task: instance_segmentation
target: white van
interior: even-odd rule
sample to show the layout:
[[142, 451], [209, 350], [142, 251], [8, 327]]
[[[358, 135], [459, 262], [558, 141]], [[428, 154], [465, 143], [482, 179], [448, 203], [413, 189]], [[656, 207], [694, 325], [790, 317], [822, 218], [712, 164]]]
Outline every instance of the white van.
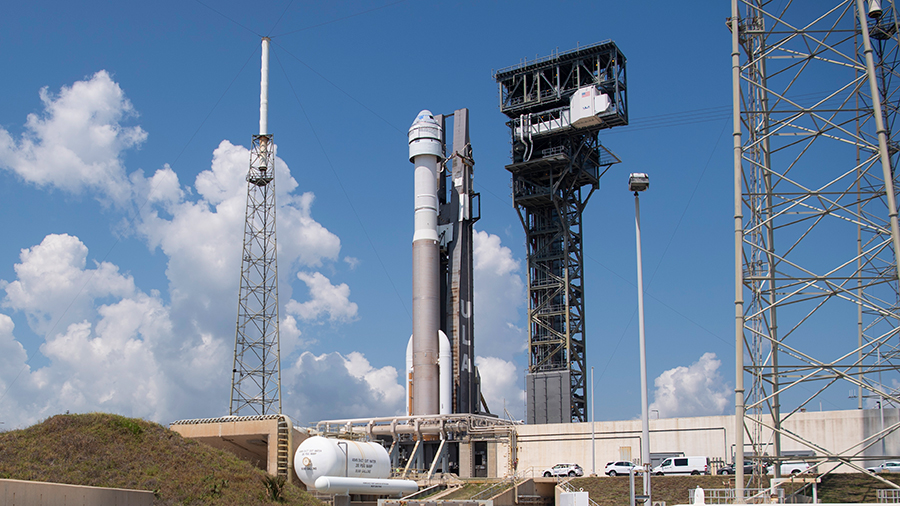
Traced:
[[689, 474], [694, 475], [709, 474], [710, 466], [708, 457], [698, 456], [688, 456], [686, 457], [670, 457], [665, 459], [660, 465], [653, 468], [652, 473], [656, 475]]

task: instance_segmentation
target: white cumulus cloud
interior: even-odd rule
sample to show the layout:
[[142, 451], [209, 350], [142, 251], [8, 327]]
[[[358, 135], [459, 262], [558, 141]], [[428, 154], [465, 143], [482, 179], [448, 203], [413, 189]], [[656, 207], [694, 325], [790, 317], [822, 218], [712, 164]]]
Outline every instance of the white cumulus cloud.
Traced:
[[[136, 238], [165, 256], [168, 287], [164, 292], [140, 290], [131, 276], [112, 263], [91, 260], [88, 246], [72, 234], [48, 234], [40, 243], [22, 250], [13, 280], [0, 280], [3, 307], [12, 315], [24, 314], [35, 336], [17, 337], [12, 317], [0, 313], [0, 400], [4, 412], [19, 414], [5, 418], [6, 427], [20, 426], [62, 411], [108, 411], [165, 422], [180, 418], [217, 416], [226, 412], [237, 305], [250, 150], [223, 140], [213, 153], [210, 168], [199, 173], [192, 187], [179, 181], [178, 175], [167, 163], [148, 177], [140, 170], [129, 173], [123, 163], [125, 151], [138, 147], [148, 136], [140, 127], [123, 125], [124, 120], [137, 116], [122, 90], [104, 70], [55, 94], [42, 90], [44, 113], [29, 116], [20, 140], [0, 128], [0, 169], [13, 171], [35, 186], [91, 196], [112, 205], [114, 228], [126, 240]], [[346, 284], [335, 285], [313, 270], [340, 264], [340, 239], [312, 218], [313, 193], [295, 193], [298, 186], [285, 162], [275, 157], [281, 300], [291, 300], [293, 271], [306, 267], [304, 275], [314, 288], [307, 307], [340, 322], [354, 318], [357, 311]], [[396, 402], [398, 384], [390, 385], [391, 370], [368, 366], [360, 380], [350, 374], [341, 357], [339, 375], [361, 383], [384, 405]], [[284, 313], [280, 322], [284, 335], [284, 357], [309, 345], [295, 316]], [[26, 348], [27, 339], [40, 344]], [[29, 354], [43, 356], [29, 362]]]
[[524, 373], [513, 362], [494, 357], [485, 357], [477, 356], [476, 362], [481, 378], [481, 384], [482, 394], [494, 414], [505, 417], [504, 407], [514, 419], [524, 419], [524, 411], [525, 391], [518, 385]]
[[65, 234], [52, 234], [45, 237], [40, 244], [21, 251], [20, 256], [21, 263], [15, 264], [16, 280], [8, 283], [0, 281], [0, 286], [7, 292], [3, 302], [4, 307], [23, 312], [28, 316], [29, 323], [36, 333], [45, 334], [53, 328], [66, 328], [69, 324], [90, 318], [95, 314], [94, 299], [110, 296], [130, 296], [136, 288], [132, 279], [119, 273], [116, 266], [107, 262], [96, 264], [93, 269], [86, 268], [88, 249], [78, 238]]
[[322, 354], [317, 356], [309, 352], [304, 352], [282, 372], [284, 397], [290, 397], [290, 404], [284, 408], [287, 415], [303, 423], [332, 419], [341, 419], [368, 416], [387, 416], [404, 414], [404, 388], [397, 383], [397, 370], [389, 366], [379, 369], [373, 368], [361, 354], [354, 353], [347, 357], [335, 352]]
[[121, 156], [123, 150], [140, 145], [147, 137], [147, 133], [138, 126], [124, 126], [121, 121], [137, 115], [122, 90], [106, 71], [99, 71], [86, 80], [77, 82], [70, 87], [64, 86], [54, 95], [47, 86], [39, 90], [44, 109], [43, 114], [28, 114], [23, 135], [16, 141], [8, 131], [0, 128], [0, 166], [15, 173], [28, 182], [44, 187], [53, 187], [75, 194], [90, 191], [101, 201], [122, 205], [131, 197], [131, 190]]
[[527, 344], [524, 329], [515, 325], [521, 318], [519, 311], [525, 300], [525, 287], [519, 272], [520, 267], [509, 248], [501, 245], [500, 237], [481, 231], [474, 231], [474, 262], [475, 294], [474, 293], [476, 350], [477, 355], [508, 359], [525, 350]]
[[[164, 421], [184, 414], [185, 405], [207, 413], [216, 407], [209, 402], [209, 389], [227, 381], [223, 365], [228, 363], [231, 346], [206, 334], [183, 331], [183, 325], [173, 321], [170, 309], [155, 292], [147, 294], [135, 288], [131, 278], [118, 274], [118, 267], [106, 262], [93, 269], [85, 268], [88, 249], [78, 238], [66, 235], [49, 235], [39, 245], [22, 252], [22, 262], [14, 266], [19, 278], [4, 285], [7, 294], [4, 304], [27, 315], [35, 331], [45, 338], [38, 349], [48, 363], [37, 368], [31, 367], [21, 342], [16, 339], [11, 318], [0, 314], [0, 349], [5, 360], [0, 380], [2, 384], [4, 411], [10, 406], [18, 407], [9, 422], [10, 426], [34, 422], [57, 412], [105, 411]], [[71, 297], [76, 302], [66, 309], [65, 297]]]
[[299, 272], [296, 277], [307, 285], [311, 299], [305, 302], [289, 301], [286, 305], [286, 310], [290, 313], [295, 314], [305, 321], [315, 321], [327, 314], [330, 321], [351, 321], [357, 317], [358, 305], [349, 301], [350, 291], [349, 286], [343, 283], [338, 285], [332, 284], [329, 279], [320, 273], [311, 273]]
[[732, 389], [723, 379], [719, 371], [721, 364], [714, 353], [705, 353], [697, 361], [687, 367], [681, 366], [665, 371], [654, 380], [655, 389], [650, 410], [658, 410], [660, 417], [680, 417], [714, 415], [724, 414], [732, 395]]

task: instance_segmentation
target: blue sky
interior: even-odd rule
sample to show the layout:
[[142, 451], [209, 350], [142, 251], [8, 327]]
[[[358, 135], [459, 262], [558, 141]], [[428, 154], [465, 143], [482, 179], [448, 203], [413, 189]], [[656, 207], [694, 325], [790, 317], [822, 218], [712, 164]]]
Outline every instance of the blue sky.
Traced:
[[640, 414], [633, 198], [626, 183], [629, 172], [649, 172], [652, 186], [641, 199], [650, 399], [662, 417], [733, 412], [734, 363], [730, 106], [730, 35], [725, 26], [728, 4], [709, 2], [709, 10], [666, 2], [406, 2], [170, 2], [12, 3], [0, 22], [5, 78], [0, 85], [0, 197], [6, 218], [0, 224], [0, 418], [5, 429], [26, 425], [60, 412], [108, 411], [160, 421], [223, 415], [228, 403], [249, 143], [258, 128], [260, 36], [272, 36], [269, 127], [278, 146], [278, 228], [285, 412], [301, 424], [325, 418], [395, 414], [404, 406], [401, 377], [411, 312], [412, 167], [408, 160], [406, 130], [421, 108], [440, 114], [468, 107], [482, 219], [476, 225], [476, 348], [491, 408], [522, 419], [525, 366], [524, 235], [509, 196], [509, 137], [491, 70], [611, 38], [628, 58], [630, 125], [601, 134], [602, 142], [623, 161], [605, 175], [584, 213], [587, 361], [595, 370], [597, 420], [629, 419]]

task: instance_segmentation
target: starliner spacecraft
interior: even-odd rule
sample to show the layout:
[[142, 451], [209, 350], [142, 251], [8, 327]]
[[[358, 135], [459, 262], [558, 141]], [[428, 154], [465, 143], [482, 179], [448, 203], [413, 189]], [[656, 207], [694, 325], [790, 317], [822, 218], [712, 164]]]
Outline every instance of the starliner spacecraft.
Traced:
[[[414, 166], [414, 204], [412, 332], [406, 351], [407, 385], [407, 410], [409, 415], [430, 415], [460, 413], [489, 413], [480, 393], [480, 381], [474, 363], [473, 316], [472, 243], [473, 225], [479, 216], [479, 195], [473, 191], [473, 158], [468, 136], [468, 110], [461, 109], [448, 116], [436, 115], [425, 109], [418, 114], [409, 131], [409, 158]], [[453, 151], [446, 157], [445, 124], [453, 118]]]

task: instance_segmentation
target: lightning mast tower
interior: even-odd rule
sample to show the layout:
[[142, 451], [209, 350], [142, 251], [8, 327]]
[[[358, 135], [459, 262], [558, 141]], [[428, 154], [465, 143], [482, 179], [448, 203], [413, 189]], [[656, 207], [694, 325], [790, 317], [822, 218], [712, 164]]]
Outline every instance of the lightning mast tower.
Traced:
[[253, 135], [249, 171], [246, 177], [248, 187], [241, 273], [241, 282], [236, 330], [232, 387], [229, 415], [238, 415], [244, 408], [257, 415], [282, 413], [281, 395], [280, 352], [276, 249], [274, 162], [275, 158], [273, 136], [267, 132], [269, 38], [263, 38], [262, 43], [259, 135]]
[[526, 380], [526, 417], [528, 423], [562, 423], [587, 421], [582, 222], [583, 210], [606, 170], [619, 160], [599, 142], [599, 130], [628, 124], [625, 58], [613, 42], [608, 41], [501, 69], [494, 76], [499, 86], [501, 111], [510, 118], [513, 163], [505, 167], [512, 174], [512, 197], [526, 235], [528, 286], [528, 333], [529, 365]]
[[[898, 110], [900, 106], [900, 74], [898, 70], [898, 19], [893, 0], [838, 0], [804, 5], [757, 0], [732, 0], [731, 18], [734, 136], [734, 202], [736, 374], [735, 463], [752, 457], [787, 458], [785, 448], [804, 449], [818, 456], [820, 474], [838, 466], [864, 472], [864, 460], [896, 455], [900, 449], [884, 449], [885, 437], [900, 428], [900, 423], [879, 423], [877, 410], [861, 411], [871, 432], [860, 436], [860, 443], [848, 448], [832, 448], [808, 440], [802, 432], [789, 430], [791, 419], [808, 408], [854, 406], [862, 410], [866, 396], [878, 399], [880, 407], [900, 405], [897, 383], [900, 334], [897, 254], [900, 249], [897, 214]], [[743, 487], [743, 466], [736, 465], [737, 487]]]

